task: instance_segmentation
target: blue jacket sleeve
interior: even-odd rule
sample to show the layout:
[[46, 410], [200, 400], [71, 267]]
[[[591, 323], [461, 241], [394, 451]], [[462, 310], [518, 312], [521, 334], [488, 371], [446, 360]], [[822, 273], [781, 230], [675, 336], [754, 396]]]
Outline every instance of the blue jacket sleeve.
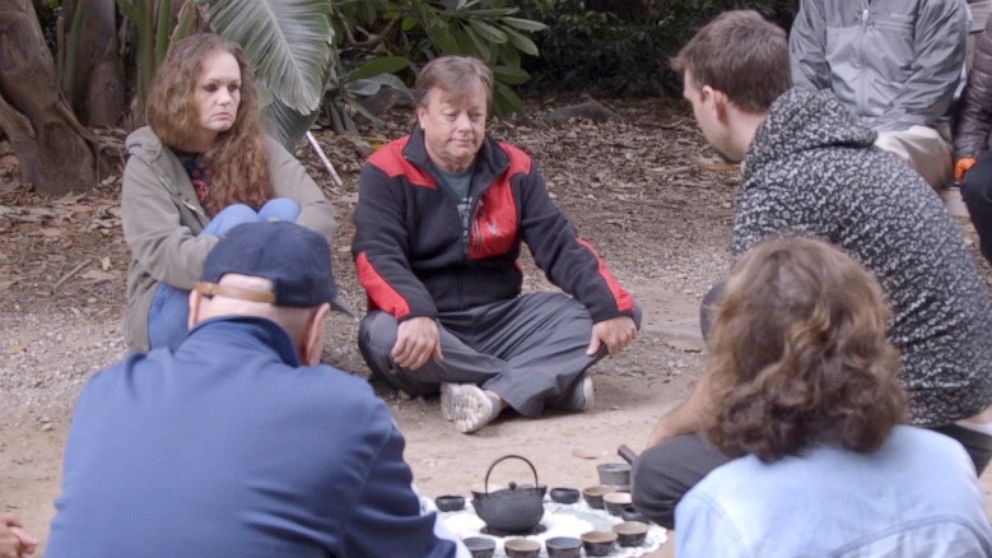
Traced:
[[373, 460], [354, 507], [350, 521], [344, 532], [344, 557], [371, 557], [404, 556], [423, 558], [455, 558], [457, 550], [456, 541], [439, 538], [435, 533], [436, 513], [422, 514], [419, 499], [412, 487], [412, 472], [403, 459], [404, 439], [397, 429], [385, 405], [379, 404], [372, 416], [369, 427], [381, 444]]

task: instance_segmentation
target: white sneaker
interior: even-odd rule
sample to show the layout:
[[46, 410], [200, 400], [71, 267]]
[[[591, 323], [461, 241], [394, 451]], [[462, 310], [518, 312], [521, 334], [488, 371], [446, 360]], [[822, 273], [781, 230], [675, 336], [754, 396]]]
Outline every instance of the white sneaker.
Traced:
[[560, 410], [572, 412], [584, 412], [592, 408], [594, 400], [594, 389], [591, 377], [587, 376], [572, 390], [568, 398], [559, 405]]
[[443, 418], [448, 421], [452, 421], [453, 417], [450, 411], [453, 405], [451, 401], [453, 394], [459, 390], [460, 386], [459, 384], [449, 383], [442, 383], [440, 390], [440, 409]]
[[463, 433], [471, 433], [494, 421], [499, 415], [501, 410], [499, 401], [474, 384], [443, 384], [441, 391], [441, 414], [448, 420], [454, 421], [456, 428]]

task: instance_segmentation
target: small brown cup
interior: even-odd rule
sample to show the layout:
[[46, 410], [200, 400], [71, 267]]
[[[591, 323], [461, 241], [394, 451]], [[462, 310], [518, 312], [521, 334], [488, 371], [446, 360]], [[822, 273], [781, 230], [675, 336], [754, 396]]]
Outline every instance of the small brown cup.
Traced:
[[581, 558], [582, 540], [571, 537], [551, 537], [545, 542], [549, 558]]
[[582, 493], [583, 497], [589, 506], [595, 509], [604, 509], [604, 495], [609, 493], [614, 492], [614, 488], [606, 485], [595, 485], [583, 489]]
[[509, 558], [538, 558], [541, 550], [541, 543], [528, 539], [518, 538], [507, 540], [504, 544], [504, 550]]
[[644, 523], [633, 521], [627, 521], [622, 523], [618, 524], [613, 527], [613, 531], [617, 534], [618, 542], [621, 547], [629, 547], [640, 546], [645, 541], [649, 526]]
[[492, 558], [494, 555], [496, 546], [496, 542], [492, 539], [483, 537], [469, 537], [462, 541], [470, 552], [473, 558]]
[[605, 509], [612, 515], [616, 516], [620, 516], [625, 506], [629, 506], [632, 502], [632, 498], [630, 493], [622, 492], [611, 492], [603, 496]]
[[604, 531], [590, 531], [581, 536], [585, 552], [587, 556], [607, 556], [611, 553], [614, 543], [618, 537], [616, 533]]

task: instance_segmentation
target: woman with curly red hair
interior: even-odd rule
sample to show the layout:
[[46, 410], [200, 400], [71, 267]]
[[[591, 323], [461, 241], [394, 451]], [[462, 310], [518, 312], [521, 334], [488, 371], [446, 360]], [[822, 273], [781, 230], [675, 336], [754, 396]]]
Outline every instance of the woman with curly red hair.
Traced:
[[140, 351], [163, 346], [174, 347], [185, 337], [187, 326], [187, 296], [200, 274], [205, 257], [221, 235], [242, 222], [276, 219], [294, 221], [330, 238], [335, 228], [332, 207], [302, 166], [288, 151], [264, 133], [253, 73], [239, 46], [215, 35], [202, 32], [175, 43], [156, 75], [147, 103], [146, 116], [149, 125], [133, 132], [126, 141], [130, 157], [124, 172], [122, 199], [124, 235], [132, 254], [127, 287], [128, 310], [124, 328], [130, 349]]
[[984, 498], [968, 455], [954, 439], [925, 429], [899, 425], [904, 419], [907, 398], [899, 381], [899, 354], [885, 337], [891, 316], [876, 278], [843, 252], [821, 241], [796, 239], [767, 241], [747, 253], [735, 267], [717, 308], [709, 343], [711, 353], [709, 381], [710, 404], [704, 416], [705, 438], [731, 460], [713, 471], [687, 493], [675, 509], [679, 556], [759, 556], [769, 558], [799, 556], [866, 556], [935, 557], [992, 555], [992, 531], [985, 513]]

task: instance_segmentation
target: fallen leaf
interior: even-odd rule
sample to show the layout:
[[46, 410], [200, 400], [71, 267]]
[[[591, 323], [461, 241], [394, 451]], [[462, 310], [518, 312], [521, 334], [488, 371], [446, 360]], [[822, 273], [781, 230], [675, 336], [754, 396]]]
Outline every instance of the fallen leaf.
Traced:
[[118, 275], [101, 270], [93, 269], [81, 274], [81, 277], [88, 280], [98, 282], [108, 281], [116, 279]]
[[84, 194], [68, 194], [57, 200], [57, 203], [61, 205], [71, 205], [75, 204], [84, 197]]
[[60, 213], [54, 210], [40, 207], [30, 207], [26, 209], [29, 214], [41, 216], [46, 217], [56, 217], [60, 215]]
[[87, 213], [92, 212], [96, 209], [92, 205], [84, 204], [75, 204], [67, 206], [67, 209], [74, 213]]
[[100, 263], [101, 268], [103, 271], [107, 271], [110, 269], [111, 263], [109, 256], [108, 256], [101, 258]]
[[577, 448], [572, 450], [572, 455], [577, 458], [590, 460], [598, 458], [598, 455], [587, 451], [580, 448]]
[[735, 163], [731, 163], [718, 159], [712, 159], [700, 157], [695, 157], [691, 160], [699, 167], [710, 172], [727, 172], [739, 170], [739, 164]]
[[662, 340], [667, 345], [671, 347], [684, 352], [695, 353], [701, 352], [704, 347], [702, 341], [688, 339], [676, 338], [667, 338]]

